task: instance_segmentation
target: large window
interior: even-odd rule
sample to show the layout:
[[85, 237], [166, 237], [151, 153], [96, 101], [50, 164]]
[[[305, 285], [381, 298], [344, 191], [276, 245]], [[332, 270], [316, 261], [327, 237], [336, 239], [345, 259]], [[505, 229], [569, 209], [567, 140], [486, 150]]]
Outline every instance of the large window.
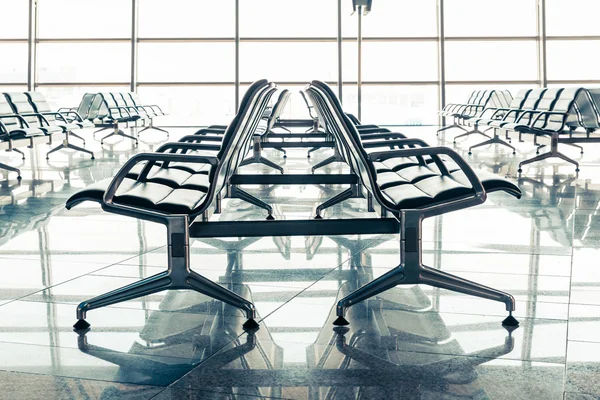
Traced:
[[[560, 0], [546, 0], [547, 66], [548, 84], [583, 84], [587, 83], [600, 84], [600, 76], [594, 56], [600, 50], [600, 24], [596, 21], [600, 11], [600, 2], [596, 0], [571, 0], [567, 2]], [[576, 23], [567, 23], [570, 21], [576, 21]]]
[[[361, 115], [363, 121], [390, 124], [436, 124], [441, 92], [447, 102], [461, 102], [474, 88], [513, 88], [532, 87], [546, 81], [550, 85], [579, 85], [600, 84], [600, 78], [593, 58], [600, 46], [600, 24], [596, 23], [600, 2], [596, 0], [503, 0], [375, 0], [370, 14], [362, 17], [362, 57], [358, 60], [359, 15], [353, 14], [350, 0], [341, 0], [341, 22], [342, 60], [338, 61], [338, 0], [169, 0], [37, 0], [37, 15], [29, 10], [29, 0], [0, 1], [0, 50], [3, 57], [0, 66], [0, 86], [17, 90], [28, 88], [42, 91], [55, 106], [75, 106], [86, 91], [138, 90], [143, 101], [160, 104], [170, 115], [162, 124], [197, 125], [230, 120], [236, 109], [235, 100], [254, 79], [266, 78], [294, 91], [286, 117], [303, 116], [307, 113], [297, 91], [312, 79], [325, 80], [341, 91], [343, 105], [348, 112]], [[444, 37], [440, 36], [440, 4], [443, 8]], [[540, 40], [544, 25], [547, 39], [545, 46]], [[36, 26], [29, 27], [30, 13]], [[444, 76], [438, 69], [444, 64]], [[241, 39], [236, 47], [236, 34]], [[236, 13], [239, 17], [236, 31]]]
[[38, 8], [37, 73], [34, 88], [46, 95], [54, 107], [69, 106], [76, 106], [79, 102], [81, 95], [87, 91], [129, 90], [129, 83], [131, 79], [131, 59], [132, 3], [119, 0], [105, 0], [101, 2], [73, 0], [38, 0]]
[[446, 43], [445, 47], [446, 99], [449, 103], [465, 101], [470, 93], [478, 88], [527, 87], [537, 86], [539, 79], [537, 25], [537, 11], [536, 0], [508, 0], [504, 1], [482, 0], [444, 0], [444, 19]]
[[142, 99], [147, 102], [160, 105], [170, 116], [161, 120], [162, 124], [195, 125], [229, 122], [235, 111], [235, 0], [174, 0], [169, 2], [167, 7], [164, 0], [139, 0], [138, 25], [139, 40], [138, 51], [138, 91]]

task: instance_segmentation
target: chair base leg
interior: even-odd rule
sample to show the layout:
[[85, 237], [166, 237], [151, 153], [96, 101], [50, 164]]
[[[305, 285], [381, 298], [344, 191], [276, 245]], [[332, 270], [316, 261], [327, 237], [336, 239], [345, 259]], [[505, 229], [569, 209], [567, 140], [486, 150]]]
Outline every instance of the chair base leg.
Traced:
[[567, 162], [572, 164], [576, 167], [575, 171], [578, 172], [580, 171], [578, 162], [558, 151], [558, 138], [557, 134], [553, 134], [551, 140], [551, 147], [549, 152], [539, 155], [527, 160], [523, 161], [519, 163], [518, 172], [521, 173], [522, 171], [522, 166], [543, 160], [554, 157], [559, 158]]
[[244, 329], [256, 329], [258, 325], [255, 320], [256, 314], [254, 305], [246, 299], [190, 269], [189, 232], [188, 233], [189, 220], [187, 216], [167, 217], [166, 223], [168, 238], [168, 267], [167, 271], [162, 272], [83, 302], [77, 308], [76, 315], [77, 321], [73, 326], [75, 330], [90, 329], [90, 324], [85, 320], [88, 311], [149, 295], [165, 290], [174, 289], [185, 289], [194, 290], [205, 295], [221, 301], [244, 311], [248, 320], [244, 325]]
[[491, 137], [478, 129], [476, 126], [473, 130], [469, 131], [459, 135], [455, 136], [453, 140], [453, 143], [456, 143], [456, 140], [463, 137], [467, 137], [473, 134], [479, 134], [484, 136], [488, 138], [489, 139], [491, 139]]
[[88, 150], [72, 144], [67, 141], [69, 140], [63, 140], [63, 143], [54, 148], [48, 152], [47, 151], [46, 157], [47, 161], [49, 159], [49, 155], [57, 151], [64, 149], [70, 149], [86, 153], [90, 155], [92, 160], [95, 159], [94, 154], [92, 151]]
[[341, 161], [340, 157], [336, 156], [338, 155], [333, 155], [322, 161], [318, 163], [311, 168], [311, 170], [314, 174], [314, 171], [318, 169], [328, 165], [335, 162]]
[[25, 153], [22, 151], [18, 149], [13, 148], [12, 151], [13, 151], [21, 155], [22, 156], [22, 160], [25, 160]]
[[120, 137], [128, 138], [134, 140], [136, 145], [138, 144], [138, 140], [135, 136], [125, 134], [124, 131], [121, 130], [116, 127], [115, 127], [114, 131], [110, 134], [101, 139], [101, 144], [103, 144], [106, 139], [113, 136], [122, 136]]
[[79, 135], [72, 132], [70, 132], [69, 135], [71, 137], [75, 137], [81, 140], [82, 140], [83, 144], [84, 147], [86, 142], [84, 138]]
[[274, 220], [273, 214], [273, 210], [271, 206], [259, 199], [236, 186], [231, 184], [230, 191], [230, 197], [238, 198], [246, 202], [261, 208], [267, 210], [268, 214], [266, 218], [268, 220]]
[[244, 160], [240, 165], [240, 166], [244, 166], [249, 165], [255, 163], [257, 163], [265, 165], [275, 169], [279, 171], [283, 174], [284, 172], [284, 168], [269, 160], [261, 156], [257, 157], [252, 157]]
[[352, 187], [338, 194], [332, 198], [317, 206], [315, 219], [322, 219], [321, 213], [325, 209], [331, 207], [344, 201], [351, 198], [362, 197], [358, 189], [358, 185], [352, 185]]
[[21, 174], [19, 169], [2, 163], [0, 163], [0, 169], [6, 170], [11, 172], [15, 172], [18, 174], [17, 179], [20, 181], [22, 179]]
[[480, 147], [493, 144], [500, 144], [509, 148], [512, 149], [512, 154], [516, 154], [516, 150], [514, 146], [513, 146], [501, 139], [498, 135], [494, 135], [494, 137], [486, 141], [477, 144], [472, 146], [469, 149], [469, 153], [467, 154], [471, 155], [472, 153], [472, 149], [479, 147]]
[[412, 284], [424, 284], [465, 294], [504, 303], [509, 316], [503, 323], [512, 326], [518, 326], [518, 321], [512, 317], [512, 313], [515, 309], [515, 298], [509, 294], [459, 277], [440, 270], [429, 267], [421, 263], [422, 249], [421, 233], [422, 229], [422, 217], [419, 211], [402, 211], [401, 216], [402, 223], [401, 234], [401, 264], [381, 276], [358, 289], [339, 301], [336, 307], [337, 320], [333, 323], [339, 326], [347, 325], [349, 321], [345, 320], [345, 312], [347, 308], [379, 294], [398, 285]]
[[439, 129], [436, 131], [436, 135], [443, 131], [445, 131], [454, 128], [458, 128], [464, 131], [467, 131], [467, 129], [460, 125], [456, 123], [454, 123], [452, 124]]

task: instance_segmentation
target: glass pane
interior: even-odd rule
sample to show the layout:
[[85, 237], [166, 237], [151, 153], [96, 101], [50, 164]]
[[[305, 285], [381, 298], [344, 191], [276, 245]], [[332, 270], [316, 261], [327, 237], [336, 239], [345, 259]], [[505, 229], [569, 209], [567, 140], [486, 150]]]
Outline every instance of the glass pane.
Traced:
[[235, 43], [189, 43], [140, 43], [138, 53], [138, 78], [140, 82], [235, 82]]
[[536, 36], [536, 0], [505, 0], [501, 1], [491, 0], [445, 0], [444, 6], [445, 26], [445, 35], [449, 37], [456, 36], [462, 37], [477, 36]]
[[[358, 34], [358, 18], [357, 13], [353, 13], [352, 3], [350, 0], [346, 1], [342, 1], [342, 11], [341, 15], [342, 19], [342, 37], [352, 37], [356, 38]], [[334, 23], [337, 30], [337, 19]]]
[[245, 81], [253, 81], [257, 79], [264, 78], [277, 82], [294, 82], [303, 83], [315, 79], [330, 81], [337, 81], [337, 45], [333, 42], [283, 42], [255, 43], [241, 43], [240, 50], [240, 80]]
[[130, 82], [130, 57], [131, 47], [129, 43], [40, 43], [37, 48], [38, 54], [38, 82], [45, 82]]
[[[344, 41], [342, 49], [342, 75], [344, 81], [351, 81], [355, 82], [358, 78], [358, 45], [356, 41], [350, 41], [352, 42]], [[335, 59], [337, 64], [337, 53]], [[364, 43], [363, 41], [363, 51], [364, 49]], [[337, 80], [337, 73], [336, 78]]]
[[54, 111], [62, 107], [77, 107], [85, 93], [112, 92], [130, 92], [130, 86], [72, 86], [43, 86], [36, 88], [36, 90], [42, 92]]
[[116, 0], [90, 1], [72, 0], [40, 0], [38, 14], [38, 37], [43, 38], [131, 38], [131, 15], [132, 7], [130, 1]]
[[0, 83], [27, 83], [28, 56], [28, 47], [27, 43], [0, 43], [0, 53], [2, 57], [0, 64]]
[[548, 40], [547, 45], [547, 71], [549, 80], [596, 80], [600, 79], [598, 71], [598, 64], [589, 60], [580, 59], [575, 55], [590, 55], [593, 59], [600, 49], [600, 40], [584, 40], [578, 41], [570, 40], [566, 41], [554, 40]]
[[489, 90], [493, 89], [498, 90], [509, 90], [514, 97], [518, 91], [522, 89], [530, 89], [538, 86], [536, 85], [474, 85], [471, 84], [467, 85], [446, 85], [446, 104], [455, 103], [465, 103], [473, 91], [480, 90]]
[[438, 85], [432, 85], [423, 86], [411, 85], [364, 85], [362, 89], [362, 116], [361, 120], [365, 123], [375, 123], [381, 125], [390, 124], [413, 125], [438, 124], [437, 112], [438, 106]]
[[0, 14], [2, 17], [2, 21], [0, 24], [0, 39], [28, 39], [28, 24], [29, 2], [25, 0], [10, 1], [4, 0], [6, 1], [0, 1]]
[[240, 5], [240, 30], [242, 37], [337, 37], [337, 1], [309, 0], [298, 1], [266, 0], [241, 0]]
[[554, 36], [600, 35], [600, 25], [598, 22], [598, 15], [600, 15], [600, 2], [597, 0], [546, 0], [546, 23], [547, 35]]
[[234, 85], [229, 86], [139, 86], [138, 91], [141, 102], [159, 105], [169, 116], [160, 118], [159, 125], [194, 125], [229, 124], [235, 113], [235, 96]]
[[447, 41], [446, 46], [446, 77], [447, 81], [482, 80], [498, 81], [503, 80], [537, 80], [537, 50], [536, 41]]
[[217, 1], [207, 0], [170, 0], [167, 7], [164, 0], [142, 0], [139, 4], [139, 38], [149, 37], [153, 38], [202, 37], [228, 37], [233, 38], [235, 34], [235, 4], [233, 0], [221, 0]]
[[362, 81], [437, 81], [438, 60], [437, 55], [437, 42], [386, 42], [364, 42], [362, 59], [363, 69]]
[[378, 0], [373, 3], [372, 10], [367, 16], [363, 18], [363, 37], [437, 37], [437, 19], [436, 0]]

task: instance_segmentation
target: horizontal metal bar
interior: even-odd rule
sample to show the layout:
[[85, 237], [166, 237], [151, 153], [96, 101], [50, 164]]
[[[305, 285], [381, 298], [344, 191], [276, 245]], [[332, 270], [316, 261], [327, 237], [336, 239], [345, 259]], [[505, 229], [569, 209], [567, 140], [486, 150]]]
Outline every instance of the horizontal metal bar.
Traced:
[[593, 79], [589, 80], [547, 80], [547, 83], [552, 84], [600, 84], [600, 79]]
[[[319, 138], [323, 139], [328, 137], [328, 135], [324, 133], [278, 133], [280, 132], [275, 133], [271, 132], [272, 133], [268, 133], [267, 137], [270, 138], [283, 138], [281, 139], [288, 138]], [[285, 123], [282, 125], [288, 126], [292, 126]]]
[[600, 40], [600, 35], [596, 35], [574, 36], [548, 36], [547, 34], [546, 39], [548, 40], [567, 41], [571, 41], [576, 40], [574, 41], [583, 40]]
[[28, 43], [28, 39], [26, 38], [3, 38], [1, 39], [0, 40], [0, 44], [3, 43]]
[[36, 86], [94, 86], [125, 86], [129, 87], [130, 82], [36, 82]]
[[453, 36], [446, 36], [445, 39], [446, 42], [451, 41], [534, 41], [539, 38], [536, 36]]
[[536, 85], [539, 83], [537, 80], [486, 80], [470, 81], [464, 80], [466, 81], [446, 81], [446, 85], [487, 85], [508, 84]]
[[0, 86], [27, 86], [27, 83], [16, 83], [12, 82], [10, 83], [0, 82]]
[[247, 174], [236, 174], [231, 178], [230, 183], [234, 185], [266, 185], [270, 184], [289, 185], [299, 185], [312, 184], [316, 185], [325, 184], [357, 184], [358, 180], [357, 176], [353, 174]]
[[290, 140], [286, 142], [262, 142], [261, 145], [262, 148], [310, 148], [314, 147], [321, 148], [332, 148], [335, 146], [335, 142], [331, 141], [321, 141], [317, 142], [313, 141], [301, 141], [303, 142], [297, 141], [291, 142]]
[[37, 38], [35, 42], [39, 44], [42, 43], [131, 43], [131, 38]]
[[189, 228], [190, 236], [194, 238], [211, 237], [250, 237], [273, 236], [321, 236], [363, 234], [398, 234], [400, 227], [398, 220], [391, 218], [360, 218], [356, 219], [334, 219], [312, 220], [272, 220], [236, 221], [193, 222]]

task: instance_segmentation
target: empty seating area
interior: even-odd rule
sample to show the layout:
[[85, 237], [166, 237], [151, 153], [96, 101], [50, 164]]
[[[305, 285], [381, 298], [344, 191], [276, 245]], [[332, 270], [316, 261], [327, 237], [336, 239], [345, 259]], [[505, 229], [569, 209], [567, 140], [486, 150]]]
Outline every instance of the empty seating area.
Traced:
[[600, 72], [593, 60], [600, 40], [600, 2], [593, 0], [341, 0], [219, 0], [34, 0], [0, 2], [0, 353], [0, 399], [263, 400], [353, 400], [406, 399], [577, 400], [600, 399], [600, 272]]

